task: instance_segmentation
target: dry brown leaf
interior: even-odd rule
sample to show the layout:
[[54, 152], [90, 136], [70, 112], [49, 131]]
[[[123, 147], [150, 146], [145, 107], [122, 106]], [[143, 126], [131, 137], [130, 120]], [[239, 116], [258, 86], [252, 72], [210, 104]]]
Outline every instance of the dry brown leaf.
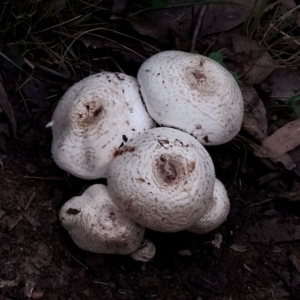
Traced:
[[241, 89], [244, 101], [244, 110], [243, 129], [248, 133], [253, 136], [256, 140], [261, 142], [267, 135], [267, 129], [268, 125], [267, 124], [266, 111], [265, 106], [253, 87], [246, 85], [242, 85]]
[[273, 71], [270, 75], [264, 82], [268, 85], [272, 92], [272, 97], [274, 97], [278, 99], [285, 100], [300, 93], [300, 69], [284, 69], [280, 68], [282, 69], [277, 69]]
[[17, 286], [19, 283], [20, 278], [19, 276], [14, 280], [4, 280], [0, 279], [0, 289], [4, 288], [8, 288]]
[[[227, 0], [217, 4], [209, 5], [205, 13], [203, 20], [201, 35], [206, 35], [221, 32], [227, 31], [243, 23], [248, 17], [252, 9], [257, 1], [256, 7], [259, 7], [261, 1], [249, 0], [250, 1], [240, 0], [235, 0], [231, 1]], [[226, 5], [225, 2], [230, 2]]]
[[[143, 16], [137, 16], [129, 19], [130, 23], [131, 23], [135, 30], [141, 34], [148, 35], [155, 38], [161, 42], [166, 44], [170, 42], [170, 33], [171, 31], [176, 33], [177, 39], [180, 35], [184, 39], [189, 39], [191, 35], [192, 29], [192, 24], [194, 17], [192, 5], [187, 7], [183, 6], [181, 7], [173, 8], [150, 11], [146, 11]], [[180, 1], [181, 4], [184, 1]], [[176, 4], [176, 1], [173, 3]]]
[[261, 147], [262, 152], [264, 156], [262, 157], [277, 158], [289, 151], [300, 145], [300, 119], [296, 120], [288, 123], [276, 131], [270, 136], [263, 140]]
[[127, 6], [127, 0], [115, 0], [113, 1], [112, 14], [115, 15], [121, 15], [125, 14]]
[[274, 62], [272, 58], [269, 53], [265, 49], [258, 46], [257, 42], [247, 37], [235, 34], [231, 36], [233, 52], [232, 59], [243, 66], [243, 73], [241, 74], [243, 82], [251, 85], [259, 83], [266, 79], [272, 71], [278, 67]]
[[212, 241], [212, 245], [219, 249], [220, 249], [221, 243], [222, 245], [223, 238], [221, 234], [215, 234], [214, 240]]
[[242, 245], [238, 245], [234, 244], [229, 247], [230, 248], [235, 251], [238, 252], [246, 252], [247, 250], [246, 246]]
[[274, 61], [266, 49], [259, 46], [256, 41], [242, 35], [231, 33], [224, 33], [214, 41], [207, 39], [207, 43], [214, 43], [211, 49], [213, 51], [218, 51], [222, 48], [222, 53], [226, 61], [226, 65], [229, 70], [236, 72], [240, 76], [243, 83], [251, 85], [259, 83], [266, 79], [273, 70], [279, 67]]
[[280, 156], [276, 158], [273, 158], [272, 161], [276, 163], [280, 163], [288, 170], [292, 170], [296, 168], [297, 166], [295, 162], [291, 156], [289, 154], [285, 153]]
[[300, 274], [300, 259], [296, 256], [292, 254], [289, 256], [289, 258], [292, 262], [295, 267]]

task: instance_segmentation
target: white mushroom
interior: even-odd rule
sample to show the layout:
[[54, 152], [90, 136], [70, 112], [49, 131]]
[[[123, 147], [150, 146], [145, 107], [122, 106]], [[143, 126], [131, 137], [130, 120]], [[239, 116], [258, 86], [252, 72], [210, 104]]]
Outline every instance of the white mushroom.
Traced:
[[68, 231], [74, 242], [81, 248], [88, 251], [99, 253], [122, 254], [129, 254], [137, 249], [140, 245], [142, 241], [144, 233], [144, 228], [126, 217], [112, 201], [108, 193], [106, 185], [96, 184], [89, 187], [81, 196], [72, 198], [63, 205], [60, 211], [59, 216], [61, 223]]
[[161, 127], [152, 129], [128, 142], [126, 146], [120, 149], [119, 154], [110, 165], [108, 172], [108, 189], [113, 200], [127, 216], [131, 218], [144, 227], [163, 232], [176, 232], [190, 227], [207, 209], [212, 195], [215, 180], [214, 167], [210, 156], [203, 146], [193, 137], [183, 132], [174, 129]]
[[187, 53], [179, 51], [166, 51], [157, 54], [151, 57], [144, 62], [138, 72], [138, 80], [143, 98], [149, 113], [156, 122], [162, 126], [175, 128], [186, 132], [192, 135], [205, 145], [217, 145], [225, 143], [232, 139], [239, 131], [241, 127], [243, 118], [243, 98], [239, 87], [232, 75], [221, 65], [207, 57], [197, 54]]
[[87, 77], [74, 85], [67, 91], [58, 104], [53, 115], [52, 120], [49, 124], [52, 128], [53, 135], [52, 150], [53, 157], [58, 166], [75, 176], [86, 179], [93, 179], [105, 177], [108, 166], [120, 146], [124, 145], [128, 140], [156, 125], [147, 113], [140, 96], [139, 89], [136, 79], [130, 76], [119, 73], [102, 72], [97, 74]]
[[146, 262], [153, 258], [156, 252], [156, 249], [154, 243], [147, 239], [144, 239], [140, 245], [138, 249], [137, 249], [129, 255], [135, 260], [138, 261]]
[[230, 202], [225, 188], [223, 184], [216, 178], [215, 185], [212, 200], [205, 214], [200, 217], [199, 218], [188, 231], [199, 234], [204, 234], [208, 232], [212, 231], [221, 225], [226, 219], [229, 212], [230, 206]]

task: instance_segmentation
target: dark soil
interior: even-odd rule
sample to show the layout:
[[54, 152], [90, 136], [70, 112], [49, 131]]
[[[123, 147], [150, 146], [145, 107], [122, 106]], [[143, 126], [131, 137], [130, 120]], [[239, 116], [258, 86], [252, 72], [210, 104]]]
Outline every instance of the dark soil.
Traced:
[[[40, 73], [37, 78], [43, 83], [35, 84], [29, 81], [23, 87], [28, 111], [19, 95], [15, 94], [14, 83], [9, 76], [6, 85], [15, 113], [18, 126], [17, 137], [5, 137], [0, 157], [0, 299], [41, 299], [45, 300], [110, 299], [156, 299], [197, 300], [300, 299], [300, 202], [288, 201], [284, 195], [293, 190], [299, 179], [289, 172], [270, 172], [262, 163], [234, 142], [221, 147], [209, 148], [216, 166], [217, 175], [227, 187], [231, 202], [230, 214], [226, 222], [214, 232], [202, 236], [184, 232], [169, 234], [146, 232], [158, 248], [156, 256], [148, 263], [135, 262], [128, 256], [101, 255], [85, 252], [76, 247], [57, 219], [58, 212], [63, 203], [71, 197], [77, 195], [93, 182], [80, 180], [68, 175], [57, 167], [51, 157], [51, 131], [46, 126], [61, 95], [70, 86], [69, 82]], [[8, 120], [1, 114], [1, 122], [9, 124]]]

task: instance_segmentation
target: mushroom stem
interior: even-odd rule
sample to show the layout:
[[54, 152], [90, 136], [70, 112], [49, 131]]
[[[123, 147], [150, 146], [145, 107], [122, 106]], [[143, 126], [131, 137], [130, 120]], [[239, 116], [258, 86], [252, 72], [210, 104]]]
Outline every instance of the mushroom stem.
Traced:
[[200, 216], [198, 220], [188, 229], [188, 231], [199, 234], [204, 234], [214, 230], [222, 224], [226, 219], [230, 209], [230, 202], [226, 190], [224, 186], [220, 180], [216, 179], [214, 189], [212, 200], [207, 210], [204, 215]]

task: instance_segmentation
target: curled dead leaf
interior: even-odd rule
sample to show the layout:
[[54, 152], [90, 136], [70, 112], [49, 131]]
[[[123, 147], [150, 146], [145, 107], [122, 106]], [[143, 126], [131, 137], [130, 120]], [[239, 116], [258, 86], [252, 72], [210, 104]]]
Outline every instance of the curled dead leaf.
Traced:
[[261, 146], [260, 156], [262, 157], [277, 158], [289, 151], [300, 145], [300, 119], [296, 120], [288, 123], [276, 131], [270, 136], [264, 139]]
[[241, 89], [244, 101], [244, 106], [245, 106], [244, 110], [243, 129], [249, 134], [253, 136], [256, 140], [260, 142], [266, 137], [267, 131], [267, 122], [266, 111], [265, 106], [253, 87], [246, 85], [242, 85]]

